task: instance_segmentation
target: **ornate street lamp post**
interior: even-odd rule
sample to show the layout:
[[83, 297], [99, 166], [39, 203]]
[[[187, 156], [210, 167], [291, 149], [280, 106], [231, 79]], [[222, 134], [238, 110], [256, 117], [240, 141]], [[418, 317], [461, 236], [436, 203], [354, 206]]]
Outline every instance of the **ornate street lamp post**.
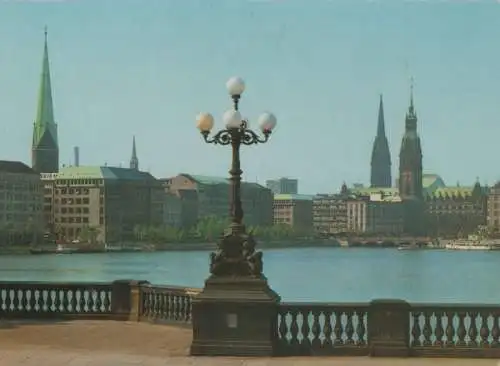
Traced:
[[214, 126], [214, 118], [209, 113], [200, 113], [197, 118], [197, 126], [206, 142], [219, 145], [232, 145], [232, 159], [230, 172], [230, 211], [231, 223], [229, 229], [221, 236], [215, 253], [210, 254], [210, 275], [202, 292], [193, 299], [192, 315], [193, 319], [193, 341], [190, 354], [197, 355], [220, 355], [243, 356], [272, 355], [274, 351], [274, 334], [276, 330], [278, 295], [270, 289], [263, 273], [262, 253], [255, 250], [256, 243], [251, 233], [247, 233], [243, 221], [243, 211], [241, 199], [241, 182], [240, 149], [242, 145], [253, 145], [267, 142], [277, 122], [275, 116], [268, 112], [261, 115], [257, 121], [263, 134], [260, 136], [249, 128], [248, 121], [243, 119], [239, 111], [239, 101], [246, 86], [241, 78], [233, 77], [225, 84], [233, 101], [233, 108], [224, 113], [223, 118], [226, 128], [221, 130], [210, 136], [210, 132]]
[[248, 127], [248, 121], [243, 119], [238, 109], [240, 99], [245, 87], [244, 81], [240, 78], [234, 77], [227, 82], [226, 86], [233, 101], [234, 108], [225, 112], [223, 118], [226, 128], [219, 131], [210, 138], [210, 133], [214, 124], [214, 118], [208, 113], [199, 114], [197, 120], [197, 125], [207, 143], [222, 145], [232, 145], [232, 158], [230, 174], [230, 215], [231, 221], [230, 230], [221, 238], [217, 252], [212, 254], [210, 272], [215, 276], [260, 276], [262, 272], [262, 252], [255, 252], [255, 242], [251, 234], [247, 234], [243, 222], [243, 211], [241, 199], [241, 184], [240, 149], [241, 145], [253, 145], [267, 142], [272, 131], [276, 125], [276, 117], [271, 113], [267, 112], [261, 115], [258, 121], [263, 137], [258, 135]]

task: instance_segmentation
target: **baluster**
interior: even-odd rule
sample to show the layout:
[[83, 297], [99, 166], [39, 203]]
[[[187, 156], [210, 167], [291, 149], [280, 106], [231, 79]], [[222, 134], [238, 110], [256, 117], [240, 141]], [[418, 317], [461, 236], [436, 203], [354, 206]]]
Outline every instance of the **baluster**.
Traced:
[[464, 320], [466, 313], [462, 311], [459, 311], [458, 314], [459, 324], [457, 330], [457, 335], [458, 339], [456, 345], [460, 347], [466, 345], [465, 338], [466, 334], [465, 323], [464, 325]]
[[61, 292], [59, 289], [55, 289], [54, 292], [54, 302], [55, 312], [60, 313], [61, 311], [61, 303], [62, 305], [61, 296]]
[[68, 293], [68, 297], [69, 302], [68, 303], [68, 307], [72, 313], [78, 313], [77, 306], [78, 304], [76, 296], [76, 289], [75, 289], [71, 291], [71, 294]]
[[4, 311], [6, 312], [8, 311], [5, 304], [6, 294], [8, 290], [4, 289], [1, 289], [0, 292], [0, 311]]
[[295, 347], [299, 347], [299, 342], [298, 338], [299, 330], [298, 322], [297, 321], [298, 311], [297, 309], [293, 309], [290, 313], [292, 318], [291, 321], [290, 328], [291, 340], [290, 344]]
[[40, 308], [38, 305], [39, 295], [40, 297], [40, 292], [37, 288], [36, 290], [33, 290], [31, 294], [29, 305], [32, 312], [37, 313], [39, 312]]
[[161, 295], [155, 290], [153, 290], [153, 318], [156, 319], [157, 319], [159, 314], [160, 314], [160, 303]]
[[351, 345], [355, 343], [353, 339], [354, 332], [353, 317], [353, 313], [355, 313], [351, 310], [347, 311], [346, 312], [346, 316], [347, 316], [345, 328], [346, 340], [345, 344]]
[[310, 332], [309, 315], [310, 315], [309, 311], [302, 309], [301, 312], [302, 319], [302, 323], [300, 328], [300, 332], [302, 336], [302, 342], [301, 340], [302, 345], [309, 345], [311, 340], [310, 339]]
[[443, 312], [441, 311], [437, 311], [435, 312], [436, 320], [436, 326], [435, 331], [434, 333], [436, 338], [435, 342], [435, 346], [439, 346], [442, 347], [444, 343], [443, 341], [444, 331], [443, 325], [442, 322]]
[[427, 311], [429, 312], [424, 312], [422, 313], [424, 317], [424, 325], [422, 329], [423, 341], [423, 345], [424, 347], [432, 345], [431, 339], [432, 333], [432, 328], [430, 322], [430, 320], [433, 314], [433, 311]]
[[101, 313], [103, 312], [102, 305], [102, 296], [101, 298], [102, 291], [100, 290], [96, 290], [95, 293], [95, 310], [97, 313]]
[[332, 318], [332, 312], [330, 311], [325, 311], [324, 313], [325, 321], [323, 329], [323, 334], [324, 332], [325, 339], [323, 343], [323, 348], [327, 349], [332, 347], [333, 343], [332, 341], [332, 337], [333, 329], [331, 324]]
[[70, 307], [69, 309], [70, 301], [70, 296], [72, 295], [72, 291], [70, 290], [61, 290], [60, 292], [62, 296], [61, 306], [62, 308], [62, 312], [65, 313], [71, 312]]
[[411, 347], [418, 347], [422, 346], [420, 338], [421, 334], [420, 323], [420, 318], [421, 312], [417, 311], [413, 311], [415, 312], [412, 312], [413, 321], [413, 325], [411, 333], [413, 337], [412, 344], [411, 342]]
[[42, 292], [41, 300], [41, 304], [42, 312], [50, 312], [49, 300], [49, 296], [50, 296], [49, 290], [45, 289]]
[[317, 310], [313, 310], [312, 312], [313, 320], [311, 330], [312, 336], [312, 340], [311, 344], [314, 349], [318, 349], [321, 348], [321, 341], [320, 339], [321, 329], [320, 325], [319, 318], [322, 313], [322, 312]]
[[469, 337], [469, 341], [467, 345], [470, 347], [477, 347], [477, 337], [478, 333], [477, 326], [476, 320], [477, 322], [478, 313], [475, 311], [468, 311], [468, 313], [470, 320], [470, 324], [468, 333]]
[[151, 288], [149, 288], [146, 296], [147, 296], [146, 312], [145, 315], [149, 318], [153, 317], [152, 316], [154, 303], [153, 300], [153, 296]]
[[180, 315], [179, 317], [180, 311], [180, 302], [179, 295], [175, 294], [173, 295], [174, 311], [174, 320], [180, 320]]
[[105, 292], [104, 305], [106, 313], [107, 312], [111, 312], [111, 300], [112, 294], [111, 290], [109, 290]]
[[158, 310], [157, 318], [162, 319], [166, 319], [167, 309], [167, 303], [168, 299], [167, 298], [167, 294], [163, 293], [164, 292], [159, 292], [158, 295], [158, 306], [159, 312]]
[[19, 311], [20, 302], [19, 298], [20, 296], [20, 290], [14, 290], [13, 293], [12, 306], [13, 304], [13, 311], [15, 312]]
[[279, 323], [278, 328], [278, 334], [280, 341], [284, 343], [288, 341], [287, 340], [288, 328], [286, 323], [286, 319], [288, 312], [287, 313], [286, 311], [279, 314], [279, 318], [278, 319]]
[[493, 314], [493, 323], [491, 333], [492, 338], [491, 347], [499, 347], [500, 328], [499, 325], [499, 316], [497, 311], [496, 310]]
[[5, 300], [5, 310], [6, 312], [10, 312], [11, 310], [13, 294], [12, 296], [12, 290], [8, 288], [7, 288], [5, 292], [6, 295]]
[[490, 315], [490, 312], [485, 311], [481, 311], [483, 312], [480, 312], [481, 322], [480, 331], [479, 336], [480, 334], [480, 345], [483, 347], [487, 347], [489, 344], [488, 337], [490, 332], [489, 331], [488, 324], [488, 319]]
[[32, 290], [30, 289], [24, 289], [26, 290], [22, 291], [21, 305], [20, 306], [22, 311], [26, 313], [30, 312], [29, 302], [29, 298], [31, 297]]
[[94, 300], [95, 290], [91, 288], [86, 291], [87, 292], [87, 296], [86, 296], [88, 312], [93, 313], [95, 310], [95, 298]]
[[447, 322], [446, 331], [446, 335], [447, 339], [446, 342], [446, 346], [454, 346], [455, 344], [455, 339], [454, 341], [455, 333], [455, 329], [453, 323], [455, 312], [453, 311], [446, 311]]
[[364, 311], [357, 311], [357, 323], [356, 332], [358, 340], [357, 341], [357, 345], [361, 346], [366, 344], [365, 337], [366, 332], [365, 321], [365, 316], [366, 312]]
[[339, 346], [343, 344], [344, 343], [342, 337], [343, 333], [342, 318], [343, 312], [338, 310], [335, 313], [335, 320], [334, 331], [335, 337], [334, 344], [335, 346]]
[[84, 313], [85, 311], [85, 299], [84, 297], [85, 295], [82, 289], [77, 289], [79, 290], [76, 290], [78, 295], [78, 299], [79, 313]]
[[183, 307], [184, 313], [183, 311], [184, 318], [184, 322], [188, 322], [190, 318], [190, 298], [188, 295], [184, 295], [183, 298]]
[[175, 319], [175, 306], [174, 297], [171, 293], [167, 292], [165, 294], [165, 302], [166, 316], [165, 314], [166, 319], [172, 320]]
[[178, 295], [179, 307], [179, 321], [183, 321], [185, 318], [185, 296], [183, 295]]

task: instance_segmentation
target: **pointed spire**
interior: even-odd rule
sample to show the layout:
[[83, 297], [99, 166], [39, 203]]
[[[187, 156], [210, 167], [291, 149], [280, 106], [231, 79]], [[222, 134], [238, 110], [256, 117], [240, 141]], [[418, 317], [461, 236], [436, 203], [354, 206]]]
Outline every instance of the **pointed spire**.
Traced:
[[39, 90], [37, 112], [35, 122], [35, 127], [33, 143], [35, 145], [39, 143], [46, 131], [49, 132], [55, 144], [57, 144], [57, 134], [54, 116], [52, 94], [50, 71], [49, 63], [47, 35], [48, 36], [47, 28], [45, 25], [44, 32], [44, 47], [42, 65], [42, 70]]
[[140, 170], [139, 169], [139, 162], [137, 157], [136, 146], [135, 136], [134, 134], [133, 138], [132, 155], [130, 161], [130, 169]]
[[378, 136], [380, 137], [385, 136], [385, 121], [384, 117], [383, 100], [383, 96], [384, 95], [380, 94], [380, 98], [378, 116], [377, 135]]
[[414, 79], [415, 78], [411, 77], [410, 84], [410, 109], [413, 110], [414, 108], [413, 92], [414, 86]]
[[133, 143], [132, 154], [132, 158], [138, 159], [137, 158], [136, 147], [135, 134], [133, 137]]
[[39, 88], [37, 110], [34, 123], [32, 145], [32, 165], [35, 170], [39, 172], [57, 172], [59, 167], [58, 135], [54, 115], [51, 82], [48, 51], [48, 37], [47, 26], [44, 29], [44, 45], [41, 76]]

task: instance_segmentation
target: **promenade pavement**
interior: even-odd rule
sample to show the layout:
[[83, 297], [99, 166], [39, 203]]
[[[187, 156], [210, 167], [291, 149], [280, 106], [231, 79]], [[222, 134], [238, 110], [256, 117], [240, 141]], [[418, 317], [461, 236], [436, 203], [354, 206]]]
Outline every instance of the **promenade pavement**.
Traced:
[[252, 358], [245, 359], [233, 358], [221, 358], [187, 357], [191, 336], [191, 329], [143, 323], [103, 321], [41, 322], [23, 321], [19, 322], [0, 322], [0, 366], [130, 366], [171, 366], [175, 365], [226, 366], [238, 365], [245, 366], [303, 366], [307, 365], [324, 366], [328, 365], [337, 366], [428, 366], [432, 365], [445, 366], [500, 366], [499, 360], [448, 359], [420, 359], [416, 358], [402, 359], [346, 358], [276, 358], [272, 359]]

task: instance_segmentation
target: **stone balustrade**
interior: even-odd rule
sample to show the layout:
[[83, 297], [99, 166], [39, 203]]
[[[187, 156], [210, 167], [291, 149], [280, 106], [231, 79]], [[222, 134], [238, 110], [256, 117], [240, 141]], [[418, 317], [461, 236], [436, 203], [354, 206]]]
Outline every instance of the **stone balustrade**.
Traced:
[[[500, 305], [446, 304], [412, 304], [397, 300], [378, 300], [368, 303], [279, 303], [276, 308], [275, 356], [349, 355], [354, 356], [455, 357], [500, 358]], [[84, 283], [0, 282], [0, 319], [91, 319], [130, 320], [190, 325], [192, 314], [192, 299], [202, 290], [173, 286], [156, 286], [144, 281], [121, 280], [108, 283]]]

